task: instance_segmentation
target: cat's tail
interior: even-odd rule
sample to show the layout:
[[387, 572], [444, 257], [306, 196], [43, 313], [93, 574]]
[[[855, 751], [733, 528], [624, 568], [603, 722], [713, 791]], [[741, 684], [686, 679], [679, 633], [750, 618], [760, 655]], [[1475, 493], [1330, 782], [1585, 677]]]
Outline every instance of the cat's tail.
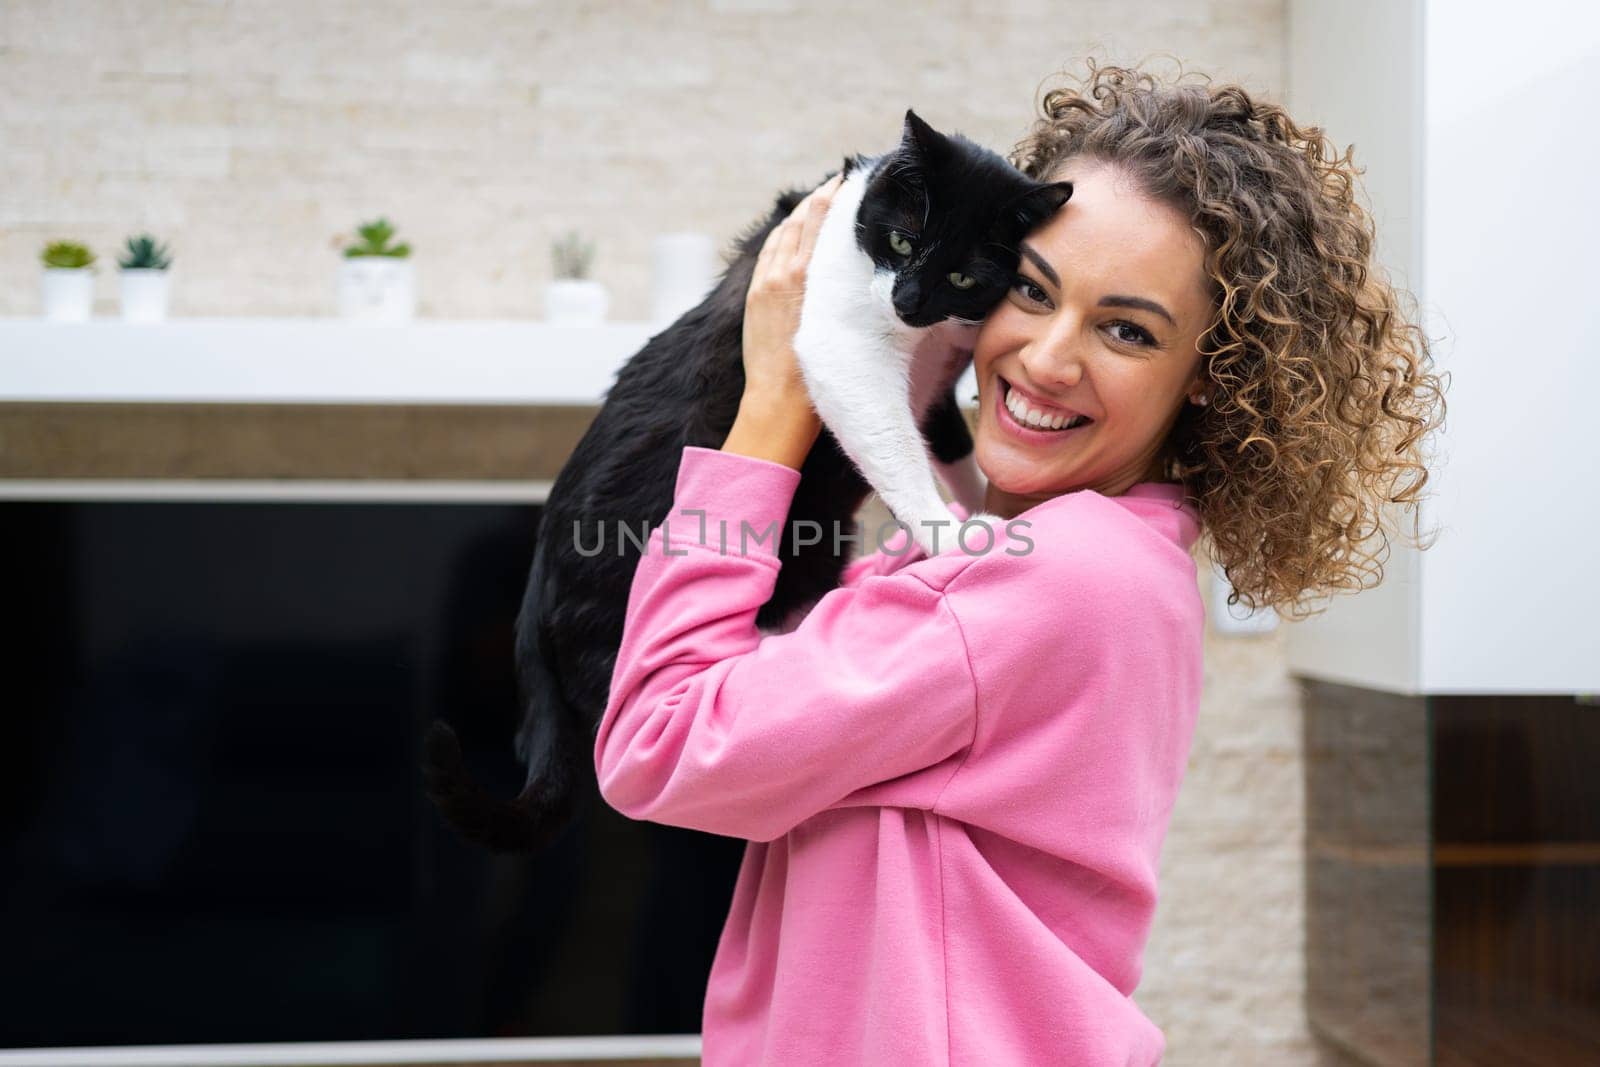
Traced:
[[539, 852], [569, 824], [573, 813], [577, 778], [582, 768], [592, 765], [592, 750], [583, 744], [583, 733], [548, 666], [550, 654], [539, 628], [538, 594], [543, 582], [542, 552], [537, 551], [529, 579], [528, 600], [518, 621], [518, 691], [525, 717], [515, 747], [529, 773], [522, 791], [510, 800], [493, 795], [473, 778], [464, 760], [458, 734], [442, 720], [433, 721], [424, 739], [422, 760], [425, 791], [447, 821], [463, 836], [498, 852]]
[[569, 776], [563, 773], [560, 760], [551, 761], [552, 773], [535, 777], [514, 799], [506, 800], [488, 793], [469, 773], [456, 732], [442, 720], [433, 721], [423, 741], [423, 769], [426, 793], [449, 823], [464, 837], [498, 852], [537, 852], [543, 850], [571, 820], [574, 793]]

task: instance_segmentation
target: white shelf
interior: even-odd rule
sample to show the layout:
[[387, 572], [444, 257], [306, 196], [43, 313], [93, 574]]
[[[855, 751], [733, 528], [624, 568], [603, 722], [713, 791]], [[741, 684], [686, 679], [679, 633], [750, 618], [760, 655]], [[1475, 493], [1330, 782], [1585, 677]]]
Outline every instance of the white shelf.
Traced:
[[702, 1056], [701, 1034], [648, 1035], [325, 1042], [210, 1045], [76, 1047], [0, 1050], [0, 1067], [261, 1067], [273, 1065], [500, 1063], [552, 1061], [690, 1059]]
[[404, 325], [365, 324], [330, 318], [197, 318], [138, 325], [113, 319], [58, 324], [37, 318], [0, 318], [0, 401], [58, 402], [380, 404], [598, 404], [620, 366], [661, 328], [642, 322], [621, 322], [592, 327], [557, 327], [534, 321], [420, 320]]

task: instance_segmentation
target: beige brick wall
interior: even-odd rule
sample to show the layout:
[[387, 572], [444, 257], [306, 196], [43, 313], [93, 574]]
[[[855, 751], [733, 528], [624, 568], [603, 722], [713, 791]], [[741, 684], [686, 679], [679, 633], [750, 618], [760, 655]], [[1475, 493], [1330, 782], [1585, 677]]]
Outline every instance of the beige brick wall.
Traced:
[[[0, 316], [38, 312], [37, 250], [50, 238], [84, 239], [102, 255], [96, 314], [115, 313], [114, 256], [125, 235], [147, 227], [175, 248], [174, 315], [320, 315], [334, 312], [334, 236], [384, 212], [415, 247], [422, 316], [537, 317], [552, 235], [576, 225], [598, 241], [597, 276], [611, 287], [615, 317], [640, 318], [649, 310], [649, 241], [658, 232], [699, 229], [724, 242], [764, 210], [778, 186], [814, 182], [846, 152], [882, 150], [894, 140], [904, 108], [1004, 150], [1023, 133], [1041, 80], [1087, 55], [1118, 62], [1167, 51], [1190, 67], [1270, 93], [1284, 83], [1283, 0], [796, 3], [776, 0], [580, 4], [510, 0], [249, 0], [228, 4], [195, 0], [12, 0], [0, 5]], [[1168, 1031], [1170, 1064], [1315, 1063], [1302, 1015], [1301, 732], [1279, 636], [1212, 638], [1199, 734], [1163, 860], [1162, 900], [1138, 1001]]]
[[[1320, 1064], [1304, 1022], [1304, 790], [1299, 695], [1287, 671], [1282, 625], [1270, 634], [1231, 637], [1207, 628], [1202, 704], [1188, 766], [1161, 860], [1160, 900], [1137, 1001], [1167, 1032], [1170, 1064]], [[1202, 590], [1209, 595], [1208, 561], [1200, 554]]]
[[174, 245], [173, 315], [304, 315], [335, 311], [333, 236], [383, 212], [414, 245], [422, 316], [538, 317], [552, 236], [575, 225], [597, 240], [596, 275], [611, 288], [615, 317], [642, 318], [650, 311], [650, 240], [661, 231], [701, 230], [724, 242], [765, 211], [779, 186], [815, 183], [849, 151], [878, 152], [895, 142], [904, 108], [1002, 149], [1021, 136], [1040, 79], [1089, 53], [1111, 60], [1170, 50], [1191, 66], [1266, 88], [1283, 84], [1282, 0], [1210, 2], [812, 3], [754, 0], [607, 3], [434, 0], [12, 0], [0, 5], [0, 315], [32, 315], [39, 309], [37, 252], [48, 238], [87, 240], [102, 256], [97, 314], [115, 313], [114, 254], [129, 233], [147, 227]]

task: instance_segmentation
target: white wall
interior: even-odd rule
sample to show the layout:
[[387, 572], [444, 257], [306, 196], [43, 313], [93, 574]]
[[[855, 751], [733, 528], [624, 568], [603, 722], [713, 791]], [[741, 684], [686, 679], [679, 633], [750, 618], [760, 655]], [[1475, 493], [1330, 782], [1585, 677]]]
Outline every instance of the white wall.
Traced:
[[1289, 14], [1289, 88], [1296, 114], [1319, 116], [1356, 146], [1377, 221], [1382, 263], [1419, 295], [1438, 368], [1449, 372], [1447, 417], [1421, 526], [1441, 530], [1436, 545], [1421, 553], [1395, 542], [1387, 581], [1375, 590], [1335, 598], [1324, 617], [1290, 627], [1289, 661], [1296, 672], [1388, 690], [1435, 693], [1562, 693], [1600, 690], [1600, 569], [1593, 552], [1599, 518], [1586, 421], [1600, 386], [1599, 214], [1594, 205], [1594, 177], [1600, 162], [1586, 100], [1600, 76], [1600, 9], [1546, 0], [1518, 4], [1514, 19], [1498, 4], [1437, 0], [1327, 4], [1293, 0]]
[[[1291, 0], [1287, 20], [1287, 105], [1298, 122], [1316, 122], [1340, 147], [1353, 146], [1353, 159], [1367, 170], [1361, 179], [1376, 228], [1378, 260], [1396, 284], [1414, 290], [1420, 286], [1420, 222], [1422, 87], [1421, 66], [1422, 0], [1358, 0], [1337, 4], [1308, 0]], [[1357, 595], [1336, 597], [1323, 615], [1287, 626], [1286, 642], [1293, 671], [1311, 676], [1394, 691], [1415, 692], [1418, 684], [1420, 618], [1417, 550], [1394, 541], [1381, 585]]]
[[1596, 557], [1600, 523], [1592, 428], [1600, 384], [1600, 214], [1594, 201], [1600, 161], [1591, 101], [1600, 77], [1600, 7], [1552, 0], [1523, 0], [1509, 19], [1500, 5], [1431, 0], [1427, 3], [1423, 260], [1434, 333], [1444, 333], [1450, 370], [1449, 459], [1441, 475], [1437, 515], [1447, 532], [1422, 561], [1421, 673], [1431, 692], [1571, 692], [1600, 690], [1600, 564]]

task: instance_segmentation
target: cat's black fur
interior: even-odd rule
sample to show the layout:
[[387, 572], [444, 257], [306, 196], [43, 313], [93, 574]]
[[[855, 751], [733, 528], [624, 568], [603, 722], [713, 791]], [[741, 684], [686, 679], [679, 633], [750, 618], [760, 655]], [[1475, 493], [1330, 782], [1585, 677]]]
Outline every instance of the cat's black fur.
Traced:
[[[728, 269], [704, 301], [656, 336], [622, 367], [596, 416], [552, 486], [541, 516], [534, 555], [516, 627], [515, 653], [522, 722], [516, 749], [528, 768], [526, 787], [513, 801], [492, 797], [467, 774], [455, 732], [437, 720], [425, 740], [425, 775], [429, 795], [459, 832], [496, 850], [539, 850], [569, 821], [579, 780], [593, 781], [593, 746], [607, 698], [638, 551], [630, 541], [619, 555], [615, 533], [619, 522], [640, 533], [658, 524], [670, 508], [683, 447], [720, 448], [734, 420], [744, 386], [741, 345], [746, 294], [757, 256], [768, 234], [807, 194], [787, 190], [764, 219], [738, 239]], [[948, 317], [980, 320], [1013, 282], [1021, 236], [1050, 215], [1066, 197], [1021, 175], [998, 155], [957, 136], [941, 136], [908, 112], [901, 146], [886, 157], [848, 159], [844, 169], [882, 164], [857, 218], [858, 244], [877, 261], [884, 226], [915, 224], [926, 253], [913, 267], [920, 277], [897, 279], [895, 303], [907, 325], [926, 325]], [[838, 585], [847, 558], [833, 554], [832, 538], [796, 549], [798, 520], [813, 520], [824, 531], [849, 528], [870, 488], [825, 427], [804, 464], [779, 547], [780, 568], [772, 598], [757, 612], [756, 625], [773, 628]], [[918, 422], [933, 454], [946, 463], [970, 454], [973, 440], [951, 389]], [[982, 292], [957, 291], [939, 280], [979, 259]], [[574, 539], [575, 523], [591, 551], [599, 529], [607, 532], [604, 551], [584, 557]]]

